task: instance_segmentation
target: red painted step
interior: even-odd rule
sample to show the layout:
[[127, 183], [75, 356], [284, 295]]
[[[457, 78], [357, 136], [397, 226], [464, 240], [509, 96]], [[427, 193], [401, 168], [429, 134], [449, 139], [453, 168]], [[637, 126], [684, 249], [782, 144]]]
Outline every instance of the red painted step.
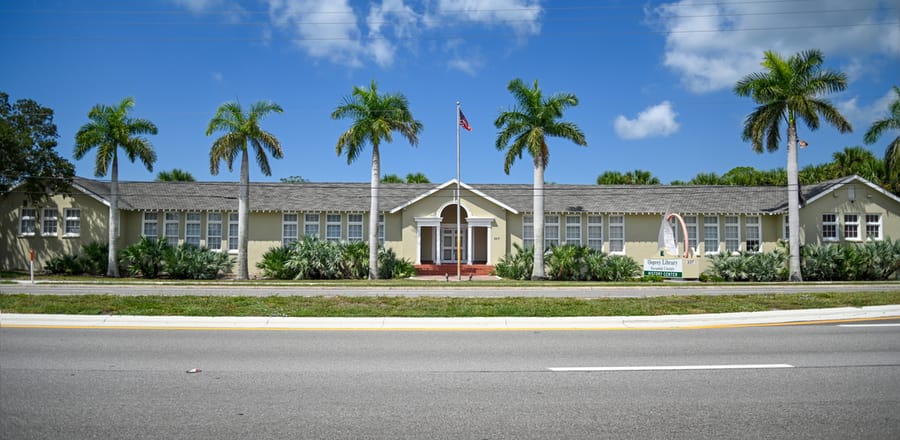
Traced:
[[[415, 266], [418, 276], [431, 276], [456, 275], [457, 271], [457, 264], [422, 264]], [[467, 265], [463, 263], [460, 267], [460, 271], [462, 275], [470, 275], [483, 276], [490, 275], [493, 271], [494, 267], [492, 265], [480, 264]]]

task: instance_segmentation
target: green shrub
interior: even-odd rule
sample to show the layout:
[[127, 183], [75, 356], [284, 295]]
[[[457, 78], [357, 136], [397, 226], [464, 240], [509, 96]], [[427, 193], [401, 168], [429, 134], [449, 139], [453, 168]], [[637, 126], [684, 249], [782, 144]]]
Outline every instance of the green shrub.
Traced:
[[257, 268], [262, 269], [262, 274], [264, 278], [286, 280], [293, 279], [297, 276], [297, 272], [287, 268], [287, 262], [291, 255], [291, 248], [286, 246], [279, 246], [270, 249], [262, 255], [262, 260], [255, 264]]
[[406, 259], [398, 258], [394, 251], [388, 248], [380, 247], [378, 256], [379, 262], [379, 278], [384, 279], [396, 279], [409, 278], [416, 275], [416, 271], [412, 262]]
[[286, 269], [296, 273], [294, 279], [336, 279], [343, 278], [341, 263], [342, 252], [340, 243], [328, 241], [323, 241], [311, 236], [305, 236], [302, 240], [292, 243], [290, 249], [290, 255], [285, 265]]
[[109, 247], [107, 243], [100, 243], [95, 241], [82, 246], [82, 253], [80, 262], [84, 272], [94, 275], [102, 275], [107, 274], [109, 253]]
[[505, 279], [523, 280], [530, 279], [533, 269], [534, 255], [534, 251], [533, 247], [524, 248], [519, 245], [514, 243], [513, 245], [515, 252], [511, 254], [503, 256], [494, 267], [494, 274]]
[[169, 249], [166, 238], [152, 239], [142, 236], [139, 242], [125, 248], [120, 254], [120, 263], [128, 272], [132, 276], [140, 276], [151, 279], [158, 278], [163, 269], [164, 259], [166, 253]]
[[547, 258], [548, 274], [549, 278], [556, 280], [567, 280], [574, 281], [587, 280], [589, 271], [585, 258], [596, 251], [584, 246], [566, 244], [564, 245], [551, 247], [547, 254]]
[[640, 276], [642, 268], [636, 261], [629, 257], [622, 255], [610, 255], [602, 258], [592, 257], [588, 262], [588, 266], [590, 270], [590, 279], [600, 281], [610, 281], [615, 282], [628, 281]]
[[81, 275], [84, 271], [78, 257], [74, 255], [63, 255], [61, 256], [52, 258], [44, 265], [44, 269], [52, 274], [67, 275]]
[[224, 253], [211, 251], [205, 248], [199, 248], [190, 244], [182, 244], [182, 245], [166, 249], [164, 253], [164, 269], [169, 278], [180, 279], [216, 279], [220, 273], [227, 273], [231, 271], [234, 264], [233, 258]]
[[779, 249], [770, 253], [739, 253], [733, 254], [723, 253], [709, 257], [711, 266], [705, 273], [707, 278], [725, 281], [742, 281], [763, 282], [782, 281], [787, 279], [788, 274], [786, 253]]
[[369, 251], [369, 247], [367, 243], [363, 242], [344, 243], [342, 255], [343, 270], [345, 277], [353, 279], [363, 279], [368, 278], [369, 269], [368, 265]]
[[881, 241], [873, 241], [856, 244], [811, 244], [803, 247], [801, 264], [804, 279], [812, 281], [864, 281], [885, 280], [889, 278], [900, 269], [900, 242], [894, 242], [889, 239]]

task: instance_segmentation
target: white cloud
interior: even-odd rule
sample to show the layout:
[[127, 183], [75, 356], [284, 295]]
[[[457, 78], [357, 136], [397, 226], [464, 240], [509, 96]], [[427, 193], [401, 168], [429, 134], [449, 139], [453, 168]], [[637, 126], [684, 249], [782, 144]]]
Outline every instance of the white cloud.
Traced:
[[429, 22], [433, 26], [445, 26], [462, 23], [475, 23], [494, 26], [505, 26], [510, 28], [520, 36], [539, 34], [541, 27], [540, 17], [544, 13], [539, 0], [438, 0], [436, 13], [436, 17], [429, 17]]
[[869, 105], [860, 106], [858, 97], [853, 97], [846, 100], [836, 102], [835, 105], [840, 113], [849, 120], [856, 130], [863, 132], [875, 121], [886, 117], [889, 113], [889, 106], [897, 96], [891, 88], [884, 95]]
[[238, 3], [232, 0], [169, 0], [173, 4], [182, 7], [195, 14], [197, 14], [214, 11], [220, 14], [230, 22], [238, 22], [244, 10]]
[[661, 103], [650, 107], [639, 113], [635, 119], [629, 119], [620, 114], [614, 121], [614, 127], [618, 136], [623, 139], [641, 139], [649, 137], [664, 137], [675, 133], [679, 130], [680, 126], [675, 120], [677, 115], [673, 110], [672, 105], [668, 100]]
[[220, 72], [214, 72], [210, 75], [214, 83], [219, 84], [223, 84], [224, 82], [224, 75]]
[[648, 18], [656, 22], [662, 31], [666, 33], [666, 47], [663, 64], [679, 74], [685, 86], [695, 92], [706, 92], [733, 87], [734, 83], [746, 74], [759, 70], [764, 50], [774, 50], [786, 56], [812, 48], [821, 49], [827, 56], [844, 56], [851, 59], [854, 75], [862, 75], [860, 67], [868, 64], [858, 60], [877, 54], [900, 55], [900, 32], [896, 25], [878, 25], [897, 19], [883, 12], [887, 8], [896, 8], [891, 0], [856, 0], [850, 5], [844, 0], [821, 0], [809, 3], [799, 2], [711, 2], [707, 0], [683, 0], [676, 2], [666, 3], [647, 11]]
[[277, 28], [288, 31], [293, 39], [294, 44], [302, 49], [309, 55], [315, 58], [324, 58], [334, 63], [357, 67], [363, 65], [360, 58], [366, 50], [360, 39], [360, 32], [357, 17], [347, 0], [268, 0], [270, 18]]

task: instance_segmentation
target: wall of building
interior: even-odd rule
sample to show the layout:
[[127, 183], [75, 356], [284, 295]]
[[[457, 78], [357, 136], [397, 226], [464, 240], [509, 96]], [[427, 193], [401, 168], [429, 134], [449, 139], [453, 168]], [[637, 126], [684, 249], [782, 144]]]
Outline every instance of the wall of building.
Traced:
[[[889, 196], [876, 189], [861, 183], [849, 183], [807, 204], [801, 211], [800, 220], [802, 227], [801, 242], [818, 244], [839, 242], [844, 243], [860, 242], [869, 239], [866, 234], [866, 214], [879, 214], [881, 218], [882, 239], [888, 238], [897, 239], [897, 235], [900, 231], [900, 209], [895, 201]], [[834, 240], [824, 238], [822, 214], [836, 214], [838, 237]], [[845, 214], [859, 214], [859, 227], [860, 231], [858, 239], [848, 239], [845, 234]]]

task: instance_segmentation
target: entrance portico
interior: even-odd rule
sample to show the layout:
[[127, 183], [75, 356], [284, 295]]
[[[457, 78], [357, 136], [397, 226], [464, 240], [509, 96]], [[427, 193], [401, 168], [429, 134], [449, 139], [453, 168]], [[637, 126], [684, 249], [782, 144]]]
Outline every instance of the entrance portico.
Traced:
[[[450, 203], [441, 208], [438, 216], [415, 217], [417, 233], [416, 265], [426, 262], [434, 264], [457, 263], [457, 255], [461, 256], [462, 262], [469, 265], [479, 263], [483, 264], [491, 261], [491, 252], [488, 239], [491, 235], [493, 222], [493, 218], [470, 217], [468, 210], [463, 206], [459, 207], [462, 217], [460, 221], [460, 237], [457, 241], [456, 203]], [[456, 250], [459, 242], [460, 248]]]

